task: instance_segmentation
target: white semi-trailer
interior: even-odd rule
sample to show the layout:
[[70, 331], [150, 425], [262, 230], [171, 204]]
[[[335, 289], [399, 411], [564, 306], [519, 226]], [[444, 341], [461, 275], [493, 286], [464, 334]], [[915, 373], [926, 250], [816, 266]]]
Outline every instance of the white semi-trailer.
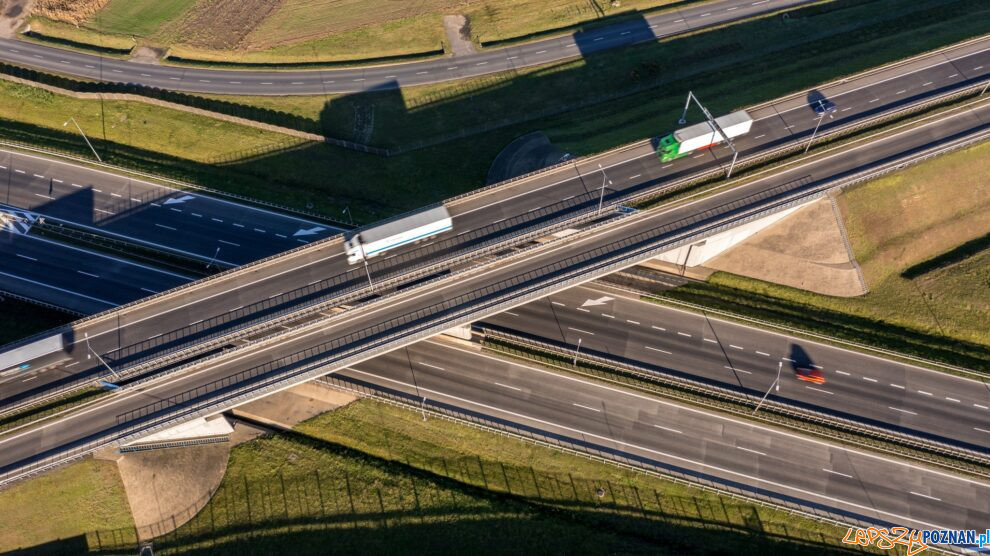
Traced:
[[[707, 121], [678, 130], [661, 139], [658, 151], [662, 162], [666, 162], [679, 158], [693, 152], [710, 147], [722, 141], [723, 137]], [[753, 121], [747, 112], [741, 110], [715, 119], [715, 121], [728, 138], [732, 138], [742, 135], [750, 131]]]
[[440, 206], [408, 215], [359, 232], [344, 242], [349, 264], [353, 264], [373, 257], [400, 246], [412, 243], [452, 229], [452, 220], [445, 207]]

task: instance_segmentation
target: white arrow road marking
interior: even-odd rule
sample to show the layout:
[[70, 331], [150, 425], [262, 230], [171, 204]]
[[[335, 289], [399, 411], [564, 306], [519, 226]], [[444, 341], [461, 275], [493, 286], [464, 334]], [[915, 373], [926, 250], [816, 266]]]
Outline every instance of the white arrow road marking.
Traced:
[[603, 296], [597, 299], [589, 299], [585, 301], [582, 305], [582, 307], [595, 306], [604, 305], [608, 302], [614, 300], [614, 298], [607, 296]]
[[293, 234], [293, 237], [312, 235], [325, 230], [326, 228], [320, 226], [316, 226], [308, 229], [301, 228]]
[[195, 197], [191, 195], [184, 195], [177, 198], [172, 198], [168, 199], [163, 203], [164, 205], [177, 204], [183, 203], [190, 200], [194, 199]]

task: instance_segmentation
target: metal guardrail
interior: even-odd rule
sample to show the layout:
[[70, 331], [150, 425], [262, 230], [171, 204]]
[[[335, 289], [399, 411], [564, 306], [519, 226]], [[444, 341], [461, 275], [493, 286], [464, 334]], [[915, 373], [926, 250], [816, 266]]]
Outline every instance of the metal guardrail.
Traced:
[[[374, 399], [388, 404], [510, 438], [661, 478], [685, 486], [774, 510], [843, 528], [856, 527], [866, 529], [870, 527], [890, 527], [890, 523], [849, 512], [832, 511], [820, 505], [815, 505], [774, 493], [765, 488], [742, 489], [737, 483], [712, 476], [684, 473], [671, 465], [625, 454], [621, 452], [563, 436], [441, 403], [420, 398], [394, 391], [387, 391], [343, 379], [335, 375], [327, 375], [316, 380], [328, 388]], [[933, 545], [928, 549], [945, 554], [966, 554], [966, 549]]]
[[[575, 357], [586, 362], [633, 373], [637, 377], [666, 386], [684, 390], [698, 395], [749, 407], [760, 407], [764, 411], [845, 431], [954, 459], [965, 461], [976, 465], [990, 467], [990, 454], [958, 447], [945, 442], [921, 438], [911, 434], [895, 432], [880, 426], [870, 425], [852, 419], [835, 416], [824, 412], [799, 407], [789, 402], [768, 398], [760, 404], [761, 396], [747, 394], [742, 391], [671, 374], [665, 367], [651, 368], [617, 360], [587, 351], [577, 354], [573, 350], [554, 342], [542, 341], [483, 325], [476, 325], [486, 338], [493, 338], [516, 346], [527, 347], [566, 358]], [[921, 460], [944, 467], [953, 467], [962, 472], [972, 470], [937, 461]], [[725, 408], [714, 408], [721, 411]]]
[[[939, 154], [967, 146], [990, 135], [990, 131], [983, 131], [928, 151], [804, 191], [782, 196], [774, 195], [774, 189], [728, 203], [726, 207], [741, 207], [763, 199], [764, 204], [712, 220], [706, 214], [721, 211], [707, 211], [604, 246], [600, 246], [531, 271], [389, 320], [266, 364], [251, 368], [226, 378], [135, 410], [130, 415], [148, 419], [32, 463], [0, 474], [0, 486], [78, 458], [110, 443], [125, 443], [172, 426], [187, 419], [214, 414], [264, 394], [273, 392], [390, 351], [399, 344], [412, 343], [464, 323], [474, 322], [493, 312], [500, 312], [557, 291], [636, 264], [666, 251], [825, 195], [829, 188], [848, 186], [895, 170]], [[705, 217], [711, 221], [690, 232], [678, 232], [678, 226], [696, 224]], [[521, 251], [517, 256], [525, 255], [537, 246]]]

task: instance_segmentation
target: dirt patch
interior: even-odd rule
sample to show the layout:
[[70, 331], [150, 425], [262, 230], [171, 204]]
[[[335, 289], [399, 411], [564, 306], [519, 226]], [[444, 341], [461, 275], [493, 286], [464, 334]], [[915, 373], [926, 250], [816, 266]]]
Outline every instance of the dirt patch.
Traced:
[[209, 501], [225, 474], [231, 443], [216, 444], [157, 450], [121, 455], [117, 462], [135, 524], [142, 539], [149, 539], [173, 530], [193, 517]]
[[355, 396], [312, 383], [305, 383], [290, 389], [273, 394], [241, 406], [232, 411], [233, 415], [240, 416], [275, 427], [288, 429], [303, 421], [320, 414], [348, 404], [357, 399]]
[[475, 47], [471, 40], [471, 33], [469, 20], [463, 15], [445, 15], [443, 18], [443, 23], [448, 46], [447, 51], [455, 56], [471, 54], [475, 52]]
[[804, 208], [763, 230], [705, 264], [706, 267], [827, 295], [843, 297], [854, 297], [866, 293], [867, 287], [846, 240], [840, 214], [830, 199], [823, 199]]
[[31, 12], [35, 0], [0, 0], [0, 37], [7, 38], [14, 38], [17, 30]]
[[79, 25], [88, 19], [108, 4], [110, 0], [37, 0], [31, 14], [54, 20]]
[[144, 46], [138, 46], [133, 51], [130, 60], [139, 63], [156, 64], [160, 64], [161, 60], [164, 55], [164, 51]]
[[280, 6], [281, 1], [261, 0], [212, 0], [199, 3], [171, 29], [177, 38], [175, 42], [203, 48], [218, 49], [232, 49], [241, 45], [243, 40], [273, 12]]

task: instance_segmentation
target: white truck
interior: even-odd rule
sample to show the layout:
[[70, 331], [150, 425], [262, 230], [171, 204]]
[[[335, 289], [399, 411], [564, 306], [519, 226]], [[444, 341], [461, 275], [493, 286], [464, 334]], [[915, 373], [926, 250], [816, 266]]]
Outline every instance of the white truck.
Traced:
[[[676, 131], [661, 139], [658, 150], [662, 162], [667, 162], [684, 156], [690, 153], [713, 146], [723, 140], [722, 135], [712, 127], [710, 123], [706, 121]], [[752, 126], [753, 120], [746, 111], [742, 110], [714, 119], [715, 121], [728, 138], [737, 137], [749, 132]]]
[[410, 214], [361, 231], [344, 241], [349, 264], [354, 264], [381, 254], [389, 250], [433, 236], [452, 229], [452, 220], [444, 205]]

